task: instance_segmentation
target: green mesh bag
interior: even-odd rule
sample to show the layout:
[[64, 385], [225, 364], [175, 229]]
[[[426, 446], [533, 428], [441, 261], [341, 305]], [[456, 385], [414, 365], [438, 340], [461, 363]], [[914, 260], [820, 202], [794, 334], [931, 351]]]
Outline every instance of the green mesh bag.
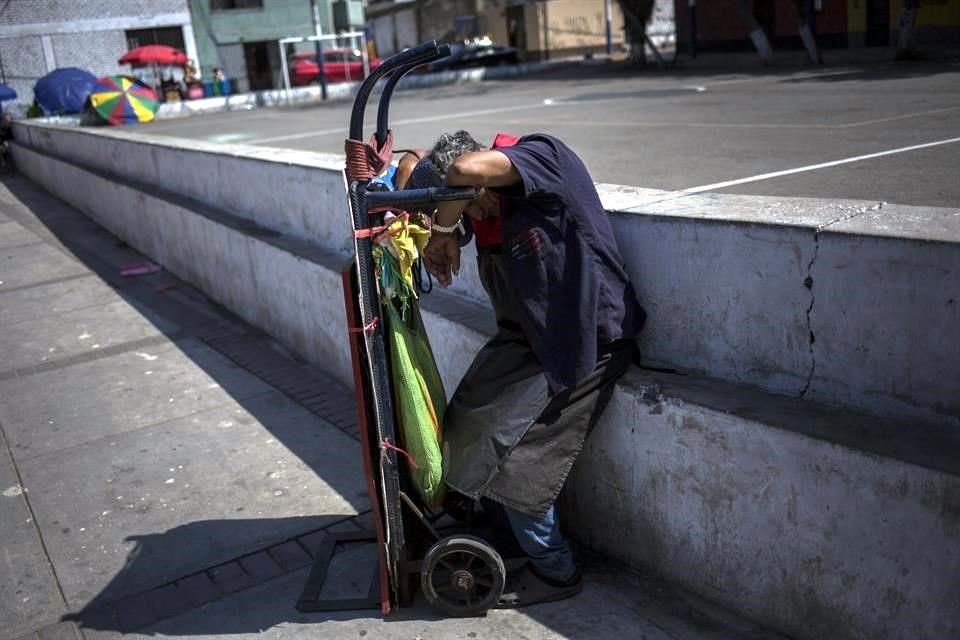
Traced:
[[397, 259], [387, 251], [379, 247], [374, 252], [379, 269], [385, 329], [389, 346], [394, 403], [403, 440], [403, 447], [413, 462], [410, 466], [410, 476], [417, 491], [428, 506], [438, 506], [444, 498], [445, 488], [442, 477], [442, 422], [446, 407], [446, 395], [413, 291], [399, 274]]

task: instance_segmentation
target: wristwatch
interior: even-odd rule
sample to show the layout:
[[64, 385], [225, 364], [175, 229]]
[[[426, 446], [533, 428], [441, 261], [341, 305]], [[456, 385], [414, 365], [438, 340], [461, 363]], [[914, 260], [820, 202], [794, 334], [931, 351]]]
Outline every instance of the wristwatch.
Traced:
[[462, 221], [462, 213], [453, 225], [445, 226], [439, 224], [435, 222], [431, 225], [431, 231], [443, 234], [452, 234], [458, 231], [463, 235], [465, 232]]

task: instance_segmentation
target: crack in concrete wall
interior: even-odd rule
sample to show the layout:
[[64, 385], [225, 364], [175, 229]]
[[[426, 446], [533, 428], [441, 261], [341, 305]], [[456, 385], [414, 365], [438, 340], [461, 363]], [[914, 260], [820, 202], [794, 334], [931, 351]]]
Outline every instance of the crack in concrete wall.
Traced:
[[809, 333], [809, 349], [811, 360], [805, 383], [797, 396], [804, 399], [809, 389], [816, 369], [816, 354], [815, 347], [816, 337], [813, 328], [812, 315], [816, 297], [813, 288], [814, 283], [813, 274], [813, 268], [819, 254], [820, 246], [820, 234], [832, 225], [859, 217], [869, 212], [881, 210], [887, 203], [881, 202], [874, 206], [858, 208], [847, 214], [843, 215], [817, 226], [814, 232], [814, 252], [807, 268], [807, 274], [803, 282], [804, 286], [811, 292], [810, 302], [806, 310], [806, 322]]
[[819, 237], [821, 229], [819, 228], [814, 231], [814, 251], [807, 268], [807, 275], [803, 282], [804, 286], [810, 291], [810, 301], [806, 311], [806, 323], [809, 334], [809, 351], [811, 360], [805, 383], [798, 396], [803, 399], [808, 391], [811, 384], [816, 367], [815, 336], [812, 324], [812, 312], [814, 307], [816, 296], [813, 290], [814, 281], [812, 276], [813, 268], [819, 254]]

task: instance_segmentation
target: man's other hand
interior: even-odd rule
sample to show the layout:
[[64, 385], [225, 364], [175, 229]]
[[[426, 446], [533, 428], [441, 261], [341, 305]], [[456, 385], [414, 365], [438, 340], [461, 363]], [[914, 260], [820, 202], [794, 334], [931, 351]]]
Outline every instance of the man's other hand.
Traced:
[[447, 287], [452, 283], [452, 275], [458, 275], [460, 266], [460, 248], [455, 234], [444, 234], [434, 233], [424, 251], [423, 260], [428, 271], [442, 286]]

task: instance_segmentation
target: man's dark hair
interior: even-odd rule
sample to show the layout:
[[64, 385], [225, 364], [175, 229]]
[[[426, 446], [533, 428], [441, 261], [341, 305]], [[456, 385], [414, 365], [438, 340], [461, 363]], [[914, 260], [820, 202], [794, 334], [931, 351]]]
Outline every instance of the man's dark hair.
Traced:
[[482, 146], [465, 130], [460, 130], [450, 134], [442, 134], [429, 153], [417, 164], [412, 172], [409, 185], [414, 188], [436, 187], [442, 185], [447, 171], [454, 161], [463, 154], [481, 150]]

